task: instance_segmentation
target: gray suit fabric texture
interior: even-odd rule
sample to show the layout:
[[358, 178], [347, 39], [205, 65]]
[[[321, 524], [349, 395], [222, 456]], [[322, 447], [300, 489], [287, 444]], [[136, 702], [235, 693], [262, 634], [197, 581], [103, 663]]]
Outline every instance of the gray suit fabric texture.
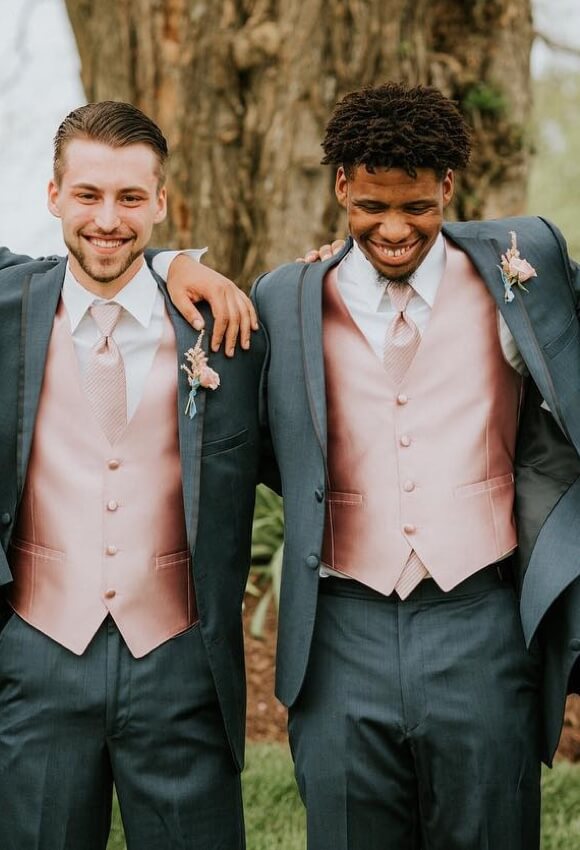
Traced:
[[[468, 255], [487, 286], [511, 332], [528, 369], [528, 395], [522, 418], [518, 446], [518, 519], [524, 540], [516, 564], [516, 586], [521, 592], [521, 620], [532, 655], [543, 652], [543, 673], [537, 717], [543, 717], [538, 739], [530, 732], [530, 752], [550, 763], [557, 743], [566, 692], [575, 680], [568, 675], [580, 651], [580, 609], [575, 605], [580, 567], [572, 517], [579, 518], [578, 466], [568, 467], [569, 459], [576, 465], [580, 446], [580, 332], [579, 328], [580, 270], [569, 258], [563, 236], [551, 223], [539, 218], [515, 218], [496, 221], [446, 224], [443, 234]], [[279, 617], [276, 686], [278, 697], [294, 711], [293, 730], [298, 737], [296, 718], [306, 715], [300, 705], [316, 688], [313, 671], [320, 637], [319, 570], [325, 511], [326, 463], [326, 413], [322, 331], [322, 285], [325, 273], [342, 259], [352, 243], [348, 242], [342, 252], [326, 262], [314, 265], [288, 264], [258, 278], [252, 296], [270, 340], [265, 405], [272, 442], [281, 477], [285, 514], [285, 546]], [[521, 254], [538, 272], [524, 291], [514, 286], [514, 301], [506, 303], [498, 264], [511, 242], [510, 231], [516, 231]], [[309, 761], [334, 762], [338, 757], [332, 747], [317, 746]], [[567, 612], [556, 634], [552, 628], [551, 616], [557, 605]], [[512, 616], [496, 621], [496, 628], [508, 634]], [[319, 729], [330, 721], [323, 711], [317, 714]], [[304, 784], [304, 762], [299, 758], [296, 771]], [[538, 429], [536, 423], [548, 417], [549, 427]], [[308, 796], [308, 807], [316, 806], [316, 794]], [[480, 842], [460, 846], [482, 848], [489, 845]], [[484, 659], [475, 655], [471, 663], [481, 665]], [[311, 847], [320, 850], [328, 845], [315, 843]], [[552, 413], [539, 407], [544, 400]], [[543, 461], [558, 456], [551, 465]], [[361, 665], [368, 657], [361, 652]]]
[[[159, 280], [176, 335], [179, 437], [185, 516], [200, 625], [157, 649], [144, 659], [132, 659], [105, 627], [97, 634], [86, 657], [76, 658], [0, 606], [0, 767], [9, 764], [18, 751], [19, 782], [11, 782], [12, 771], [0, 771], [1, 848], [78, 850], [79, 820], [96, 847], [105, 846], [110, 814], [110, 781], [116, 781], [129, 848], [197, 848], [230, 847], [235, 850], [244, 846], [238, 773], [243, 765], [246, 703], [241, 609], [250, 561], [251, 528], [260, 454], [259, 390], [267, 344], [262, 332], [255, 334], [251, 351], [227, 359], [221, 352], [209, 355], [210, 364], [221, 375], [221, 387], [214, 393], [198, 392], [196, 418], [184, 415], [189, 388], [180, 364], [184, 352], [196, 343], [198, 335], [175, 310]], [[11, 582], [8, 550], [26, 475], [49, 339], [63, 281], [65, 264], [57, 260], [28, 262], [0, 249], [0, 361], [3, 367], [0, 379], [0, 585]], [[49, 818], [43, 818], [47, 808], [69, 813], [64, 834], [48, 831]], [[207, 329], [204, 345], [211, 336], [212, 320], [207, 304], [201, 306]], [[150, 816], [138, 829], [139, 811], [150, 808]], [[195, 812], [201, 807], [199, 830], [194, 830]], [[76, 690], [66, 684], [78, 676], [81, 680]], [[108, 679], [104, 681], [103, 664], [109, 658]], [[94, 778], [98, 765], [104, 785]], [[180, 793], [172, 791], [179, 779]], [[73, 713], [69, 700], [77, 700]], [[67, 746], [59, 745], [69, 735]]]

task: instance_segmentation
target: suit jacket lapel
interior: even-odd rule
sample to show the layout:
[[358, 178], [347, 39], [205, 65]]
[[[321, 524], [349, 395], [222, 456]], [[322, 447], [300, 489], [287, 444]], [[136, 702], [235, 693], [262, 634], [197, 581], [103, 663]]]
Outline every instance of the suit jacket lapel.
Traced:
[[28, 276], [23, 281], [22, 320], [22, 343], [19, 373], [19, 418], [20, 426], [17, 465], [19, 498], [22, 491], [29, 458], [44, 372], [49, 341], [51, 335], [55, 314], [60, 297], [66, 266], [66, 262], [61, 262], [49, 271]]
[[[207, 392], [198, 392], [195, 399], [197, 412], [193, 419], [185, 414], [190, 389], [185, 372], [180, 368], [184, 360], [184, 353], [195, 344], [194, 332], [188, 322], [180, 315], [171, 302], [164, 282], [155, 274], [158, 283], [164, 295], [169, 316], [176, 335], [178, 398], [178, 420], [179, 442], [182, 472], [182, 485], [185, 517], [189, 546], [192, 554], [195, 546], [199, 510], [199, 499], [201, 448], [203, 433], [203, 420]], [[204, 334], [203, 347], [207, 355], [209, 343], [208, 336]]]
[[302, 271], [299, 287], [300, 318], [301, 324], [304, 369], [309, 407], [315, 431], [325, 457], [327, 450], [327, 423], [322, 329], [322, 295], [324, 278], [328, 270], [339, 263], [352, 247], [352, 239], [349, 238], [340, 252], [329, 260], [305, 265]]
[[[470, 257], [495, 300], [501, 314], [513, 336], [519, 350], [537, 387], [563, 432], [568, 436], [561, 414], [558, 398], [541, 348], [534, 330], [534, 324], [540, 326], [543, 320], [544, 301], [533, 297], [532, 288], [548, 287], [547, 281], [542, 281], [540, 269], [537, 277], [531, 280], [529, 293], [523, 293], [517, 286], [513, 288], [514, 298], [510, 303], [505, 303], [505, 293], [499, 267], [501, 256], [507, 249], [507, 245], [502, 246], [494, 239], [459, 235], [451, 224], [444, 226], [444, 233], [462, 249]], [[529, 316], [533, 310], [534, 323]]]

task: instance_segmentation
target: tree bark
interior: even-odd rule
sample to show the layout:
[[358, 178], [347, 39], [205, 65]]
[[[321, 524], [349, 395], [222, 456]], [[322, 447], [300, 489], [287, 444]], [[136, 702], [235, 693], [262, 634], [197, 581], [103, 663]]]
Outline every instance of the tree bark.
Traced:
[[335, 102], [348, 90], [393, 79], [436, 85], [461, 105], [474, 129], [474, 153], [469, 171], [460, 177], [453, 216], [467, 218], [519, 213], [524, 208], [529, 155], [528, 120], [530, 113], [529, 54], [532, 36], [530, 0], [283, 0], [66, 0], [81, 59], [83, 81], [88, 101], [115, 99], [131, 101], [153, 117], [165, 132], [171, 149], [169, 219], [156, 236], [156, 242], [178, 246], [210, 244], [210, 263], [246, 286], [261, 271], [296, 256], [336, 234], [344, 234], [345, 222], [334, 200], [332, 171], [320, 165], [322, 132]]

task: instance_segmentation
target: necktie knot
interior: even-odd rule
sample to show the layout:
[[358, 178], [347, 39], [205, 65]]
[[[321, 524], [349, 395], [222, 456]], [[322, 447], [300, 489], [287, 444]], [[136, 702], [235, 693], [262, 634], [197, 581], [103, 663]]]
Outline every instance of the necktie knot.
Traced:
[[89, 311], [95, 322], [101, 335], [106, 338], [110, 337], [119, 319], [122, 308], [121, 305], [115, 302], [97, 302], [90, 306]]
[[404, 377], [417, 351], [420, 341], [420, 333], [414, 321], [405, 312], [409, 301], [414, 291], [410, 284], [406, 283], [391, 282], [386, 286], [394, 311], [394, 315], [386, 331], [383, 353], [383, 363], [386, 370], [390, 375], [395, 384], [400, 384]]
[[404, 282], [390, 281], [387, 286], [387, 291], [393, 307], [399, 313], [404, 313], [414, 293], [413, 287], [408, 283]]

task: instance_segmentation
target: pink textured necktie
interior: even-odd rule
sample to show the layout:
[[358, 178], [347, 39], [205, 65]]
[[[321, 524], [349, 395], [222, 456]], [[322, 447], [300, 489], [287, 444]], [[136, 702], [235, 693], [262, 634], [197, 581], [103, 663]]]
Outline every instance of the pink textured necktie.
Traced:
[[[396, 315], [387, 328], [383, 353], [383, 365], [396, 384], [401, 383], [415, 356], [421, 340], [420, 333], [415, 322], [406, 315], [406, 308], [414, 292], [412, 286], [407, 283], [389, 282], [387, 289], [392, 304], [396, 311]], [[395, 590], [403, 601], [429, 573], [413, 549], [395, 586]]]
[[407, 306], [414, 292], [412, 286], [408, 283], [390, 282], [386, 287], [392, 304], [396, 312], [395, 316], [387, 328], [383, 350], [383, 362], [385, 369], [397, 385], [402, 381], [418, 349], [421, 339], [420, 333], [414, 321], [407, 316], [406, 312]]
[[92, 350], [85, 377], [85, 391], [94, 414], [111, 445], [122, 435], [127, 423], [126, 377], [123, 360], [119, 348], [112, 337], [112, 333], [118, 321], [122, 306], [113, 302], [94, 303], [89, 309], [101, 335]]

